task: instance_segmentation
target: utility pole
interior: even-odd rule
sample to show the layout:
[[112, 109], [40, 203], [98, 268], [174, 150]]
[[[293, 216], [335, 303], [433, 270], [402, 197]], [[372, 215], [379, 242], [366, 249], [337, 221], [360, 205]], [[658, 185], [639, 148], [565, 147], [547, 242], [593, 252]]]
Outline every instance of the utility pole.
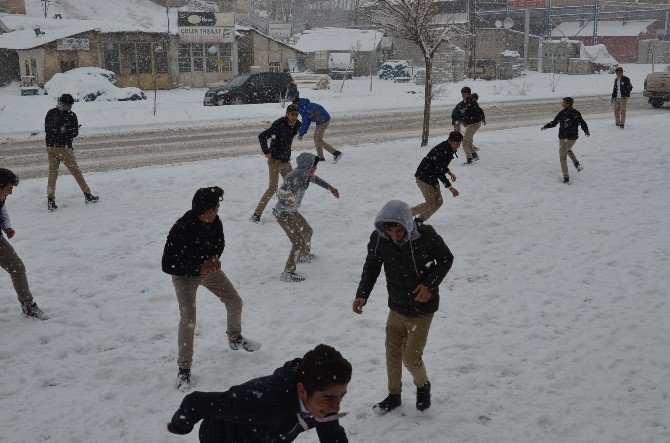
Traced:
[[524, 70], [528, 70], [529, 53], [530, 45], [530, 39], [529, 35], [530, 29], [530, 8], [525, 8], [524, 32]]
[[468, 43], [467, 47], [468, 51], [469, 67], [471, 78], [475, 78], [476, 68], [476, 56], [475, 49], [476, 45], [475, 30], [475, 16], [476, 0], [467, 0], [467, 9], [466, 11], [468, 19]]
[[597, 44], [598, 31], [599, 11], [599, 1], [595, 0], [593, 26], [593, 40], [592, 44], [595, 45]]
[[43, 7], [44, 14], [44, 18], [47, 18], [47, 16], [49, 4], [51, 0], [41, 0]]

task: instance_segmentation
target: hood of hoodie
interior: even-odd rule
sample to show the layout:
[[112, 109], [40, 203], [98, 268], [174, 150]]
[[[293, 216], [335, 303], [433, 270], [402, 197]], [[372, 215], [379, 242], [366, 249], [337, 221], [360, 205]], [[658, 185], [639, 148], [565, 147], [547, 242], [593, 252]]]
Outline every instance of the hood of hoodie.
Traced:
[[305, 172], [309, 172], [314, 164], [314, 162], [316, 155], [307, 152], [303, 152], [297, 156], [296, 161], [297, 169]]
[[309, 99], [303, 98], [299, 98], [298, 100], [298, 104], [299, 108], [304, 109], [308, 106], [309, 106], [311, 102]]
[[391, 200], [385, 204], [375, 218], [375, 227], [383, 237], [391, 240], [383, 224], [384, 222], [396, 223], [400, 224], [406, 230], [408, 234], [404, 239], [403, 244], [407, 242], [408, 240], [413, 241], [419, 238], [420, 236], [413, 218], [411, 210], [407, 203], [399, 200]]

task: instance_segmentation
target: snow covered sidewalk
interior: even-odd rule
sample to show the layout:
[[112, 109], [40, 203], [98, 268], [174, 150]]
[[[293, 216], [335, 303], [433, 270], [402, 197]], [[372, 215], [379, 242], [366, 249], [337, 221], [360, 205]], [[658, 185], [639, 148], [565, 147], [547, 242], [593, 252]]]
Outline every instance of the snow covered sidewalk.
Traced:
[[[184, 395], [174, 389], [178, 308], [170, 278], [159, 270], [164, 240], [173, 222], [187, 210], [196, 188], [216, 184], [226, 189], [221, 211], [227, 245], [221, 262], [244, 300], [243, 333], [264, 344], [255, 354], [230, 352], [225, 339], [225, 307], [203, 288], [199, 292], [194, 364], [199, 390], [220, 390], [267, 373], [322, 341], [337, 347], [355, 368], [343, 409], [351, 412], [342, 422], [352, 442], [631, 442], [670, 441], [670, 306], [668, 297], [670, 258], [668, 116], [630, 117], [623, 132], [610, 121], [588, 121], [593, 137], [580, 139], [574, 149], [585, 170], [571, 173], [571, 185], [562, 184], [556, 130], [539, 131], [539, 127], [484, 132], [476, 136], [482, 160], [472, 167], [461, 166], [463, 155], [452, 164], [461, 196], [450, 198], [429, 222], [442, 234], [455, 256], [454, 266], [441, 287], [441, 304], [430, 333], [425, 359], [433, 387], [433, 407], [422, 415], [414, 409], [415, 390], [406, 371], [402, 411], [377, 418], [370, 406], [385, 397], [384, 326], [387, 313], [385, 283], [381, 277], [362, 317], [353, 315], [351, 308], [375, 214], [386, 200], [399, 198], [415, 205], [421, 197], [412, 174], [428, 147], [418, 149], [416, 140], [348, 149], [340, 164], [320, 164], [318, 174], [340, 189], [341, 199], [328, 198], [318, 186], [307, 193], [301, 211], [314, 227], [314, 250], [321, 260], [298, 267], [309, 279], [296, 285], [278, 281], [290, 245], [268, 210], [260, 227], [247, 221], [266, 184], [266, 163], [258, 156], [85, 175], [101, 202], [87, 207], [70, 175], [59, 179], [57, 212], [45, 212], [45, 179], [23, 180], [6, 203], [17, 233], [12, 243], [25, 263], [36, 302], [53, 318], [44, 322], [21, 318], [8, 275], [0, 271], [0, 374], [0, 426], [3, 442], [196, 442], [197, 433], [181, 438], [167, 434], [164, 427]], [[315, 432], [298, 441], [318, 441]]]

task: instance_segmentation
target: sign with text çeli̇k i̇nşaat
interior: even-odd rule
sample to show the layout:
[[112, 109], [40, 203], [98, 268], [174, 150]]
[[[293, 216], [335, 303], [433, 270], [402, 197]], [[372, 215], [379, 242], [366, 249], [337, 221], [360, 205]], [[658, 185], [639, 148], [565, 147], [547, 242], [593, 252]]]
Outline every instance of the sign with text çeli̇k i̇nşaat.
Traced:
[[535, 7], [547, 7], [547, 0], [508, 0], [508, 7], [511, 9], [519, 9]]
[[198, 12], [178, 12], [178, 26], [180, 43], [232, 43], [234, 40], [234, 14], [228, 13]]

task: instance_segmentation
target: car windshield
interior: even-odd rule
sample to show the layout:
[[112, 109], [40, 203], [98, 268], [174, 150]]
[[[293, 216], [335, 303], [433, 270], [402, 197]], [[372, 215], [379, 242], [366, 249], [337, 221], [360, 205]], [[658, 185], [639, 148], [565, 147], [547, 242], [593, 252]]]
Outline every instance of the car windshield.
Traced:
[[250, 76], [251, 75], [248, 74], [244, 75], [240, 75], [235, 78], [228, 83], [224, 85], [224, 88], [228, 89], [230, 88], [234, 88], [242, 85]]

